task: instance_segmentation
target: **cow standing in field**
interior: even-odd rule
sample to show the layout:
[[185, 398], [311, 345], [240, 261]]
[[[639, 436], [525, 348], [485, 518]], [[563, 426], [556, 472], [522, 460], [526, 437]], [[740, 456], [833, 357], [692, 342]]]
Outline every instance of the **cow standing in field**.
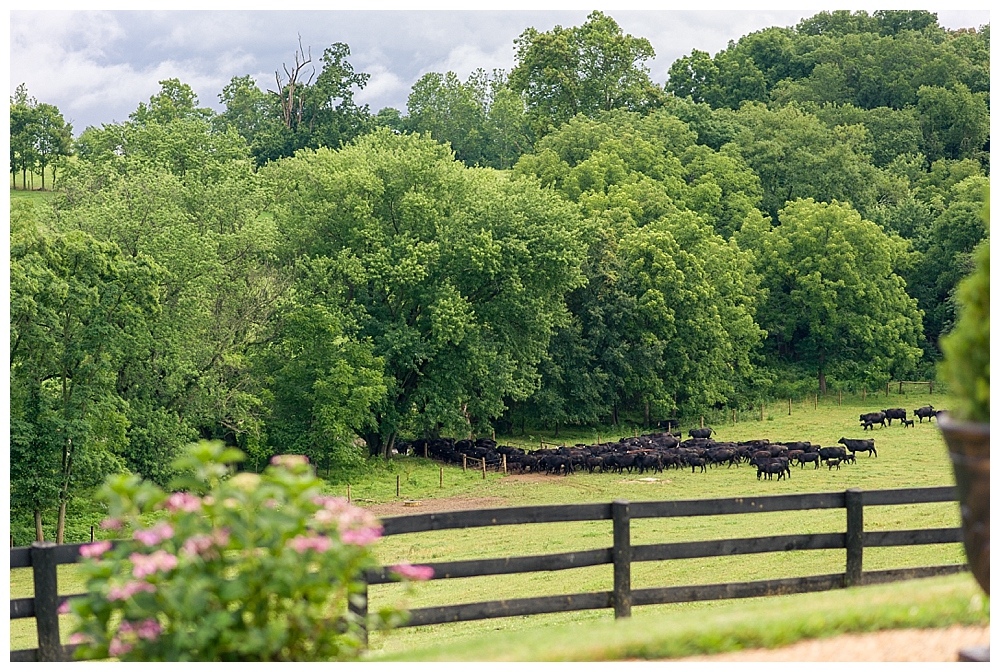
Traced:
[[882, 427], [886, 427], [886, 417], [884, 411], [879, 411], [875, 412], [860, 415], [860, 421], [864, 429], [873, 428], [874, 424], [879, 423]]
[[936, 416], [936, 411], [934, 410], [932, 405], [928, 405], [915, 410], [914, 409], [913, 416], [919, 418], [919, 422], [922, 423], [923, 419], [926, 418], [933, 420]]
[[689, 430], [689, 437], [696, 439], [709, 439], [714, 431], [711, 427], [706, 427], [702, 428], [697, 428]]
[[837, 442], [844, 445], [853, 455], [857, 452], [868, 452], [871, 457], [873, 453], [876, 458], [877, 456], [877, 451], [875, 450], [874, 439], [848, 439], [843, 437]]
[[885, 414], [885, 418], [890, 426], [893, 419], [897, 419], [903, 421], [907, 420], [906, 414], [906, 410], [902, 408], [894, 408], [892, 409], [885, 409], [881, 412]]

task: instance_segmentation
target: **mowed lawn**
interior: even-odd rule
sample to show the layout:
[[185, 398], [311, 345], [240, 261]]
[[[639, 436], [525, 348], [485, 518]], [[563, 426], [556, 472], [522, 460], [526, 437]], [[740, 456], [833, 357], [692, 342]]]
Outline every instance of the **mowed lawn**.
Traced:
[[[671, 470], [658, 474], [576, 474], [566, 477], [526, 478], [489, 472], [485, 481], [476, 469], [444, 466], [444, 487], [439, 486], [441, 464], [418, 457], [397, 457], [389, 468], [351, 485], [353, 501], [365, 506], [400, 500], [450, 499], [463, 504], [473, 497], [496, 507], [595, 502], [705, 499], [753, 495], [840, 491], [855, 487], [867, 490], [949, 485], [954, 483], [946, 449], [933, 421], [909, 427], [891, 426], [863, 433], [858, 422], [859, 413], [897, 406], [912, 410], [927, 403], [947, 407], [942, 395], [893, 395], [838, 402], [836, 396], [820, 400], [818, 410], [811, 401], [793, 403], [791, 416], [786, 402], [765, 408], [765, 419], [713, 425], [720, 441], [766, 438], [772, 441], [806, 440], [830, 447], [840, 438], [875, 438], [879, 457], [858, 456], [858, 463], [833, 470], [793, 467], [790, 480], [758, 481], [752, 467], [712, 468], [706, 473]], [[555, 553], [611, 546], [611, 521], [510, 526], [409, 534], [382, 539], [376, 548], [383, 563], [444, 561]], [[408, 594], [399, 586], [371, 586], [372, 609], [388, 604], [419, 607], [513, 598], [611, 590], [611, 565], [571, 570], [427, 582]], [[641, 563], [632, 565], [632, 584], [635, 588], [744, 581], [844, 572], [845, 551], [808, 551]], [[632, 521], [632, 544], [845, 531], [844, 511], [830, 510]], [[610, 609], [422, 627], [371, 635], [372, 655], [397, 655], [445, 642], [460, 642], [489, 631], [534, 631], [540, 628], [573, 627], [611, 619]], [[959, 526], [958, 503], [885, 507], [865, 507], [866, 531]], [[965, 562], [960, 543], [865, 550], [864, 569], [869, 570]], [[684, 614], [766, 605], [780, 598], [756, 598], [736, 601], [649, 606], [635, 612], [682, 618]], [[497, 437], [500, 442], [537, 448], [540, 438], [551, 443], [594, 443], [599, 432], [587, 430], [569, 434]], [[34, 647], [33, 620], [11, 622], [11, 648]], [[31, 595], [30, 570], [12, 570], [12, 597]], [[60, 593], [82, 591], [74, 566], [60, 570]], [[345, 484], [329, 485], [332, 494], [346, 494]], [[684, 434], [698, 423], [682, 426]], [[401, 496], [395, 495], [398, 476]]]

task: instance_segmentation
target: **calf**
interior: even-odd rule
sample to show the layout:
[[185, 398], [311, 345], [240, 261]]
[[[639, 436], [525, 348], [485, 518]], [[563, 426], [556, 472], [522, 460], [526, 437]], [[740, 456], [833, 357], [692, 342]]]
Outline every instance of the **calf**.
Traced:
[[909, 420], [903, 419], [902, 422], [904, 427], [913, 427], [914, 425], [914, 420], [910, 419]]
[[838, 458], [836, 459], [830, 459], [827, 461], [828, 467], [831, 471], [836, 465], [836, 467], [839, 471], [842, 459]]

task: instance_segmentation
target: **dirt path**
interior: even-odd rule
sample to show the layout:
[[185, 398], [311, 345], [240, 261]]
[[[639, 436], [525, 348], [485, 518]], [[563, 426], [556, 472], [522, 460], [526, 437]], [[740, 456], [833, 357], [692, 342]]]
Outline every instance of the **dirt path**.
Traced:
[[843, 635], [826, 639], [808, 640], [777, 649], [754, 649], [708, 656], [697, 656], [673, 660], [677, 662], [923, 662], [954, 662], [958, 660], [958, 650], [967, 647], [989, 645], [990, 638], [989, 626], [953, 626], [940, 629], [921, 629], [889, 630], [872, 633]]

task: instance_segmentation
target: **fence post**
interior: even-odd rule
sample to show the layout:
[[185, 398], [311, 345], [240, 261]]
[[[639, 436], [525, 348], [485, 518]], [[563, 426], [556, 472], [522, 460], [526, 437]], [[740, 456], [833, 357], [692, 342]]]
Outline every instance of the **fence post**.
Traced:
[[502, 453], [502, 463], [503, 473], [507, 475], [507, 460], [506, 453]]
[[792, 414], [792, 400], [790, 397], [788, 400], [788, 415], [791, 416]]
[[863, 495], [861, 490], [857, 488], [850, 488], [845, 493], [846, 515], [847, 520], [845, 541], [846, 549], [846, 564], [845, 587], [857, 585], [861, 583], [863, 560], [864, 529], [863, 512]]
[[348, 597], [348, 610], [357, 617], [360, 628], [360, 635], [363, 647], [367, 649], [368, 643], [368, 630], [367, 626], [368, 608], [368, 585], [367, 578], [363, 575], [357, 578], [356, 590], [351, 591]]
[[438, 469], [440, 469], [439, 474], [439, 488], [443, 488], [443, 466]]
[[462, 456], [462, 464], [463, 472], [467, 471], [467, 457], [464, 453]]
[[632, 554], [630, 539], [630, 523], [629, 502], [622, 500], [613, 500], [612, 505], [613, 533], [613, 560], [614, 564], [613, 577], [613, 602], [616, 619], [631, 617], [631, 590], [630, 569]]
[[484, 456], [482, 459], [482, 478], [486, 480], [486, 470], [487, 472], [486, 465], [486, 461]]
[[863, 392], [863, 403], [866, 399], [866, 387], [867, 386], [863, 385], [862, 394]]
[[36, 542], [31, 545], [31, 562], [33, 570], [34, 604], [38, 641], [37, 660], [41, 662], [54, 662], [63, 660], [59, 631], [58, 605], [57, 568], [55, 554], [57, 546], [54, 542]]
[[396, 477], [396, 497], [398, 498], [400, 495], [400, 477], [398, 474]]

